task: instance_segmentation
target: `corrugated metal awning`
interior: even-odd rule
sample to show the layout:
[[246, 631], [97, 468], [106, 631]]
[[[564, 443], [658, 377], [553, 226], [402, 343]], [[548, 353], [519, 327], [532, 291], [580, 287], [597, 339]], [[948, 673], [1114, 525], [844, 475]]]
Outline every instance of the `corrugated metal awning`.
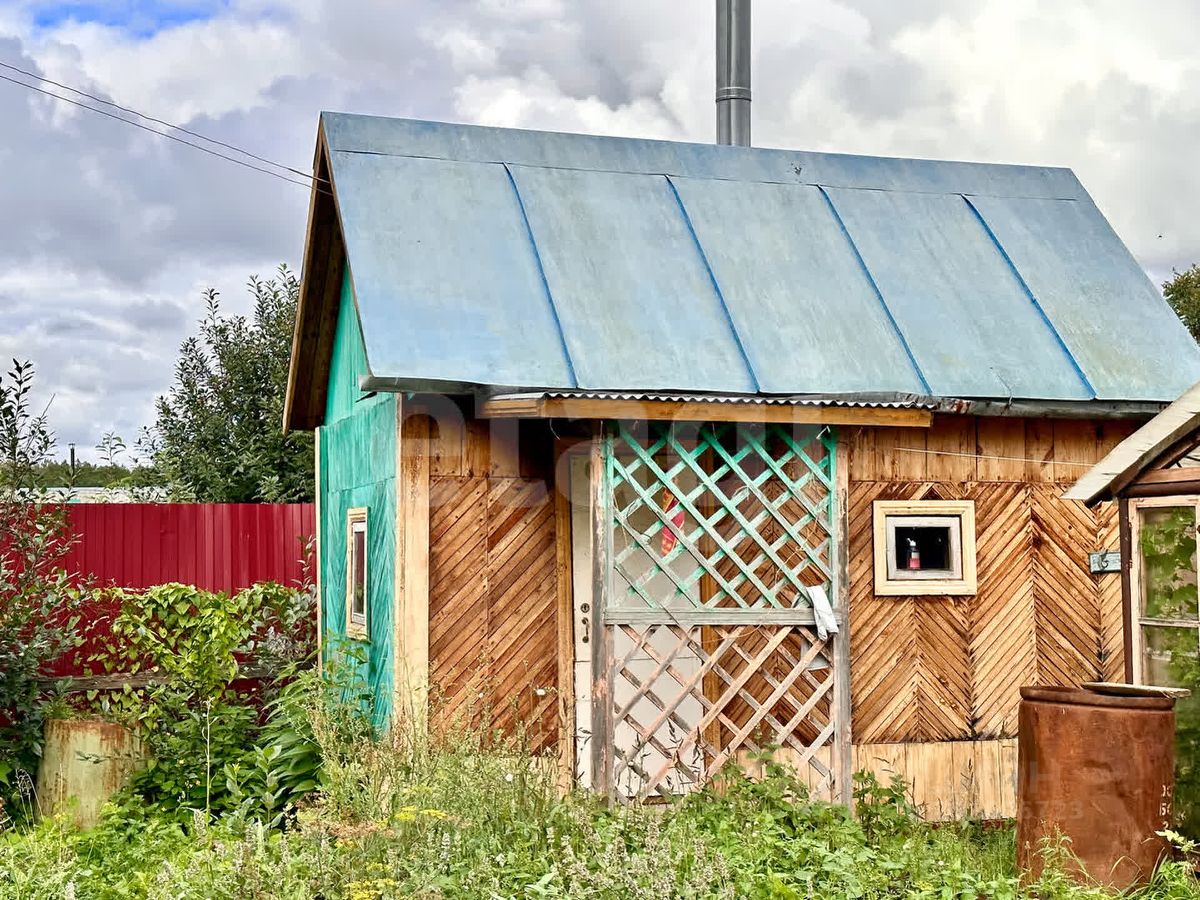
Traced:
[[607, 400], [632, 400], [670, 402], [705, 402], [718, 404], [780, 406], [798, 406], [844, 408], [909, 409], [937, 410], [939, 405], [936, 401], [914, 395], [910, 398], [888, 400], [848, 397], [786, 397], [759, 395], [723, 395], [644, 392], [555, 391], [499, 393], [490, 396], [489, 400], [508, 400], [517, 401], [547, 398]]

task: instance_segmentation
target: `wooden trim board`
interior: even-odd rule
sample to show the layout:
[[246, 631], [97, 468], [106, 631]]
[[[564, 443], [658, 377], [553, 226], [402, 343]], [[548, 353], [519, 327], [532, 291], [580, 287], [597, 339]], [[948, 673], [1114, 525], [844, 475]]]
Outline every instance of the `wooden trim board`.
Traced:
[[533, 396], [528, 398], [495, 398], [484, 402], [480, 413], [483, 418], [541, 418], [740, 422], [791, 424], [868, 425], [924, 428], [933, 424], [933, 413], [927, 410], [886, 407], [828, 407], [792, 404], [739, 403], [704, 400], [675, 401], [671, 400], [602, 398], [562, 398]]
[[559, 783], [561, 791], [568, 791], [573, 787], [576, 768], [576, 727], [574, 678], [574, 605], [572, 549], [570, 460], [588, 447], [576, 447], [574, 452], [568, 442], [561, 440], [555, 441], [554, 492], [557, 598], [557, 657], [559, 745]]
[[833, 636], [834, 700], [838, 725], [834, 736], [833, 749], [835, 766], [829, 767], [841, 775], [835, 788], [837, 801], [850, 806], [853, 802], [853, 782], [854, 760], [852, 725], [853, 719], [850, 600], [849, 541], [849, 449], [843, 433], [835, 435], [834, 460], [835, 547], [833, 597], [832, 601], [838, 616], [840, 630]]
[[330, 369], [346, 261], [336, 194], [328, 161], [328, 147], [322, 123], [318, 128], [317, 143], [314, 160], [314, 178], [311, 193], [300, 288], [290, 356], [282, 425], [284, 432], [311, 429], [323, 424]]
[[321, 428], [319, 425], [314, 431], [314, 510], [315, 514], [314, 555], [314, 571], [313, 575], [316, 598], [316, 622], [317, 668], [319, 673], [323, 673], [324, 625], [323, 603], [324, 599], [322, 571], [323, 564], [321, 535], [323, 530], [322, 503], [323, 484], [321, 466], [321, 443], [322, 437]]
[[[347, 510], [345, 525], [346, 557], [345, 584], [345, 628], [347, 636], [353, 640], [368, 641], [371, 635], [370, 610], [371, 567], [370, 560], [370, 533], [369, 510], [365, 507], [354, 507]], [[361, 622], [355, 620], [353, 611], [354, 599], [354, 544], [355, 526], [362, 524], [364, 577], [363, 618]]]
[[398, 712], [417, 729], [425, 728], [429, 690], [429, 573], [430, 553], [429, 530], [430, 471], [429, 418], [423, 414], [406, 417], [406, 402], [397, 396], [396, 523], [396, 547], [393, 654], [394, 721]]

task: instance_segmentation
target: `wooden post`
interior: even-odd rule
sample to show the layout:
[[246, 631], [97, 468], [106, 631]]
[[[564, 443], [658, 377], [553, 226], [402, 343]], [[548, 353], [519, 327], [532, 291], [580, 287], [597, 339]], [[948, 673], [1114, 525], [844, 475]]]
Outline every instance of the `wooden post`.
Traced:
[[834, 581], [833, 588], [835, 609], [839, 620], [839, 630], [833, 641], [834, 715], [836, 722], [834, 738], [834, 771], [838, 782], [835, 786], [837, 799], [848, 805], [853, 801], [852, 771], [853, 767], [850, 629], [850, 591], [848, 565], [848, 518], [849, 472], [848, 445], [834, 432], [834, 540], [836, 557], [833, 568]]
[[1134, 549], [1132, 539], [1131, 507], [1127, 499], [1121, 498], [1118, 503], [1119, 535], [1119, 549], [1121, 560], [1121, 588], [1122, 594], [1124, 675], [1126, 683], [1134, 683], [1133, 637], [1134, 619], [1133, 615], [1134, 603], [1133, 591], [1135, 587], [1131, 576]]
[[611, 803], [615, 789], [612, 783], [612, 738], [609, 727], [611, 716], [610, 652], [611, 634], [605, 623], [604, 612], [609, 604], [609, 572], [612, 537], [609, 485], [606, 470], [606, 450], [611, 451], [612, 438], [605, 433], [602, 422], [598, 432], [593, 439], [590, 463], [590, 488], [593, 517], [593, 588], [591, 620], [592, 678], [591, 715], [591, 746], [593, 790], [608, 794]]
[[571, 454], [567, 443], [560, 439], [554, 443], [554, 468], [551, 484], [554, 495], [556, 554], [557, 607], [557, 682], [559, 745], [559, 786], [565, 792], [574, 786], [576, 763], [576, 729], [574, 675], [574, 615], [572, 533], [571, 528], [573, 495], [571, 480]]
[[430, 479], [429, 418], [422, 414], [405, 417], [407, 400], [398, 394], [396, 403], [397, 423], [396, 501], [397, 508], [393, 663], [394, 667], [394, 723], [399, 715], [419, 731], [423, 730], [427, 722], [429, 687], [429, 496]]
[[322, 575], [323, 560], [321, 535], [323, 527], [322, 512], [322, 502], [323, 484], [321, 462], [321, 451], [322, 427], [318, 426], [314, 431], [314, 499], [315, 511], [314, 558], [314, 583], [316, 595], [317, 663], [318, 673], [323, 673], [323, 633], [324, 627]]

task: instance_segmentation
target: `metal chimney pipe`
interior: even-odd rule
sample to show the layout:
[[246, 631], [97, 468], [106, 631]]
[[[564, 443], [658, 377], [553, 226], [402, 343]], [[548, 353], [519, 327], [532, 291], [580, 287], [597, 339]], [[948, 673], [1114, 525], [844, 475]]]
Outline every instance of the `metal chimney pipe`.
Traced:
[[750, 107], [751, 103], [751, 0], [716, 0], [716, 85], [717, 143], [724, 145], [749, 146], [751, 139]]

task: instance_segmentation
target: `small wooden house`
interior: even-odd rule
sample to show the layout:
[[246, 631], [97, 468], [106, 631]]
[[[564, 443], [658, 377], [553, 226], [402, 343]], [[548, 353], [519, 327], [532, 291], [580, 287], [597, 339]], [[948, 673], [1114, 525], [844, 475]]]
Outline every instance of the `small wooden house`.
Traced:
[[1130, 683], [1186, 687], [1193, 686], [1177, 683], [1179, 673], [1173, 662], [1200, 654], [1200, 575], [1197, 568], [1197, 536], [1200, 523], [1200, 383], [1111, 451], [1068, 492], [1067, 497], [1092, 507], [1116, 500], [1120, 533], [1119, 551], [1106, 561], [1111, 569], [1120, 572], [1124, 630], [1124, 679]]
[[626, 798], [686, 791], [728, 762], [769, 747], [796, 765], [820, 795], [847, 799], [854, 769], [903, 774], [933, 816], [1012, 814], [1018, 686], [1120, 677], [1124, 670], [1119, 577], [1090, 569], [1089, 554], [1118, 547], [1115, 511], [1062, 500], [1062, 490], [1200, 375], [1200, 352], [1070, 170], [876, 158], [567, 135], [329, 114], [322, 116], [285, 426], [317, 430], [321, 615], [326, 644], [360, 641], [383, 720], [430, 711], [434, 728], [460, 718], [522, 732], [538, 750], [558, 753], [565, 778]]

